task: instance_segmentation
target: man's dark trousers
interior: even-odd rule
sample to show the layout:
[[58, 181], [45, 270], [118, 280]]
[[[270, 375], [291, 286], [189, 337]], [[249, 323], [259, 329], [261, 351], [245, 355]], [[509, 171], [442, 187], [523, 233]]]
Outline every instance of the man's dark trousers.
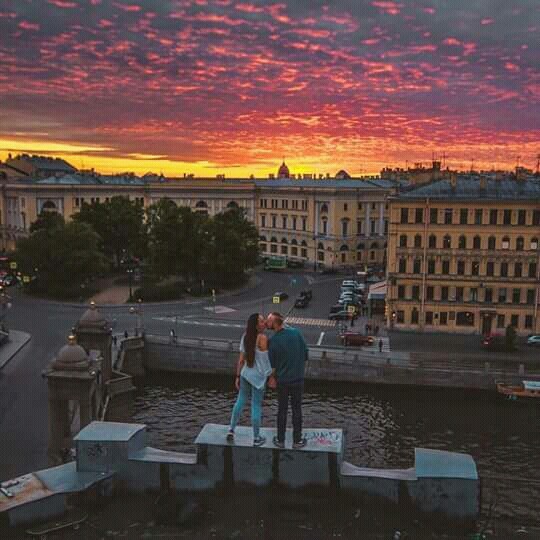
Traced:
[[277, 435], [278, 441], [285, 442], [285, 437], [289, 398], [291, 403], [293, 430], [293, 442], [300, 442], [302, 435], [302, 412], [301, 408], [302, 404], [303, 385], [303, 381], [292, 383], [278, 383], [277, 389], [278, 399], [277, 430]]

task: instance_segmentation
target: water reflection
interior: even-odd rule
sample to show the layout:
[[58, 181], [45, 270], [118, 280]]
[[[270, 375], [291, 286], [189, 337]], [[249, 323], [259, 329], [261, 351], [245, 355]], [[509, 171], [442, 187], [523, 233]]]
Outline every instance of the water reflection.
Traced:
[[[414, 447], [425, 447], [470, 453], [475, 458], [483, 485], [483, 513], [492, 515], [495, 520], [509, 517], [519, 524], [540, 522], [540, 422], [540, 408], [498, 401], [494, 395], [486, 393], [441, 390], [339, 385], [330, 390], [309, 384], [305, 392], [303, 412], [305, 426], [347, 429], [346, 459], [359, 466], [376, 467], [412, 467]], [[150, 444], [163, 448], [178, 450], [194, 450], [193, 441], [205, 423], [228, 423], [235, 396], [229, 379], [167, 378], [149, 378], [137, 397], [135, 421], [148, 424]], [[263, 426], [274, 427], [277, 409], [276, 401], [270, 393], [264, 403]], [[249, 424], [249, 408], [245, 409], [242, 423]]]

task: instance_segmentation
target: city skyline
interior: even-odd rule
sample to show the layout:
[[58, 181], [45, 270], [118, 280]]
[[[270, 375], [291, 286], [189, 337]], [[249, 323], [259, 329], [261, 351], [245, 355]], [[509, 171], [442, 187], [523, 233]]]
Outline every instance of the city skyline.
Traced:
[[224, 0], [165, 1], [149, 0], [50, 0], [46, 2], [0, 0], [0, 63], [0, 160], [10, 153], [47, 153], [65, 158], [78, 168], [92, 168], [104, 173], [130, 170], [140, 174], [150, 171], [176, 177], [189, 172], [199, 176], [267, 176], [284, 157], [292, 173], [332, 173], [343, 167], [353, 175], [378, 173], [385, 166], [402, 166], [446, 155], [446, 164], [457, 169], [513, 168], [518, 164], [535, 169], [538, 151], [540, 76], [537, 47], [539, 6], [534, 1], [481, 3], [457, 9], [442, 1], [281, 2], [273, 3]]

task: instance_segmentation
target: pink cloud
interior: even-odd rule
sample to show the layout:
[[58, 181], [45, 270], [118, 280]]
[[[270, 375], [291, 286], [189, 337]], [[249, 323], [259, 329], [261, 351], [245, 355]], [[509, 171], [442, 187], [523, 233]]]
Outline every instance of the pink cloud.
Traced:
[[65, 0], [47, 0], [48, 2], [49, 3], [57, 7], [67, 9], [71, 9], [77, 7], [77, 3]]
[[451, 37], [450, 38], [446, 38], [443, 42], [444, 45], [453, 46], [460, 46], [461, 44], [461, 42], [455, 38]]
[[399, 3], [388, 0], [376, 0], [371, 2], [372, 6], [376, 7], [390, 15], [398, 15], [403, 7], [403, 4], [399, 4]]
[[134, 4], [126, 4], [116, 3], [116, 2], [112, 4], [119, 9], [120, 9], [126, 12], [138, 12], [142, 9], [140, 5]]
[[520, 67], [519, 66], [515, 64], [510, 62], [506, 62], [504, 65], [505, 69], [512, 72], [518, 72], [520, 71]]
[[495, 22], [494, 19], [490, 18], [485, 18], [481, 20], [481, 25], [489, 25], [494, 23]]
[[27, 21], [23, 20], [18, 25], [18, 27], [24, 30], [33, 31], [39, 31], [40, 29], [40, 25], [36, 23], [31, 23]]
[[253, 5], [253, 4], [244, 3], [240, 3], [235, 5], [235, 9], [243, 12], [250, 13], [261, 13], [265, 11], [262, 7]]

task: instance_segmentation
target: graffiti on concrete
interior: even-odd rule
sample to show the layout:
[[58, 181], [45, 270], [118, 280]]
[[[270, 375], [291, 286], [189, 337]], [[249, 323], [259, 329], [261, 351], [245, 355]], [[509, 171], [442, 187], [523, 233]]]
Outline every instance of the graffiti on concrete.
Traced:
[[91, 458], [102, 458], [106, 456], [107, 454], [107, 449], [105, 446], [98, 442], [97, 442], [92, 445], [89, 445], [87, 449], [87, 456]]
[[341, 435], [338, 431], [317, 430], [306, 433], [306, 437], [309, 442], [312, 442], [320, 446], [335, 446], [339, 445], [341, 439]]

